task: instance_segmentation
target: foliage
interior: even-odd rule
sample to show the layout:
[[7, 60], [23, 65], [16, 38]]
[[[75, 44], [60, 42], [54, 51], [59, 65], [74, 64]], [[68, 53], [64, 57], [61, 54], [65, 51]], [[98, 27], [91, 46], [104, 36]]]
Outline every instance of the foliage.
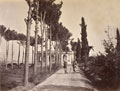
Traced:
[[62, 25], [62, 23], [61, 23], [57, 24], [57, 25], [55, 29], [57, 30], [57, 34], [58, 38], [60, 41], [69, 40], [69, 39], [72, 35], [67, 28]]
[[8, 28], [5, 32], [4, 37], [6, 40], [7, 41], [9, 41], [11, 36], [11, 30], [9, 29]]
[[[69, 48], [67, 47], [69, 38], [72, 36], [72, 35], [67, 28], [62, 25], [62, 23], [56, 23], [56, 25], [55, 23], [53, 27], [52, 25], [52, 40], [57, 41], [59, 41], [61, 45], [63, 51], [69, 51]], [[55, 37], [55, 35], [56, 35], [56, 36]]]
[[[36, 19], [36, 11], [37, 3], [39, 3], [39, 10], [38, 8], [39, 14], [39, 21], [43, 20], [44, 16], [45, 18], [45, 23], [50, 26], [52, 22], [52, 24], [54, 24], [58, 22], [61, 14], [60, 8], [62, 7], [62, 1], [60, 4], [56, 4], [55, 1], [56, 0], [38, 0], [40, 1], [36, 3], [36, 0], [34, 0], [33, 7], [34, 5], [34, 8], [32, 12], [32, 16], [35, 21]], [[44, 15], [45, 13], [45, 17]]]
[[80, 54], [82, 63], [84, 63], [84, 67], [83, 67], [86, 71], [86, 65], [89, 57], [89, 53], [92, 48], [92, 46], [89, 46], [87, 38], [87, 30], [86, 32], [87, 25], [85, 23], [84, 17], [82, 17], [81, 20], [82, 23], [80, 24], [81, 28], [81, 56]]
[[83, 17], [82, 16], [81, 23], [82, 21], [81, 26], [81, 37], [82, 45], [81, 43], [82, 47], [81, 54], [83, 62], [84, 60], [85, 62], [84, 56], [88, 57], [88, 45], [87, 34], [86, 30], [87, 24], [86, 26], [85, 21]]
[[76, 42], [72, 40], [71, 39], [70, 45], [71, 43], [71, 50], [75, 52], [77, 47], [77, 42]]
[[5, 32], [6, 28], [4, 25], [0, 25], [0, 35], [3, 36]]
[[6, 30], [6, 27], [4, 25], [0, 25], [0, 44], [1, 46], [2, 37], [3, 37]]
[[4, 34], [4, 37], [7, 41], [12, 40], [16, 40], [17, 38], [17, 32], [14, 30], [7, 29]]
[[[39, 7], [38, 12], [39, 10], [38, 14], [39, 18], [38, 20], [41, 22], [41, 21], [48, 25], [49, 27], [49, 29], [47, 30], [51, 30], [51, 34], [53, 42], [54, 41], [59, 41], [61, 45], [61, 48], [64, 48], [62, 49], [67, 51], [70, 49], [67, 47], [68, 43], [67, 42], [71, 35], [72, 35], [68, 30], [67, 28], [62, 25], [63, 24], [58, 22], [60, 18], [61, 14], [62, 13], [60, 9], [61, 9], [63, 2], [61, 2], [58, 4], [55, 3], [55, 0], [39, 0], [39, 2], [36, 2], [36, 0], [34, 0], [33, 6], [34, 6], [32, 13], [32, 17], [35, 21], [36, 19], [36, 11], [37, 3], [39, 3]], [[50, 36], [50, 32], [48, 31], [49, 33]]]
[[26, 36], [22, 33], [18, 33], [17, 38], [17, 40], [22, 41], [26, 41]]
[[120, 54], [120, 36], [119, 29], [117, 27], [116, 34], [117, 43], [116, 48], [117, 52], [119, 52]]
[[[35, 38], [31, 36], [30, 39], [30, 45], [33, 46], [35, 45]], [[37, 39], [38, 37], [38, 42], [37, 40], [38, 44], [41, 44], [42, 40], [41, 36], [38, 35]]]
[[11, 30], [10, 35], [10, 40], [17, 40], [17, 32], [15, 30]]
[[103, 43], [105, 50], [105, 54], [100, 53], [99, 55], [91, 57], [89, 57], [89, 62], [87, 62], [87, 70], [85, 72], [86, 77], [87, 77], [91, 80], [94, 85], [101, 88], [102, 86], [105, 90], [105, 88], [118, 88], [120, 83], [120, 77], [119, 79], [120, 75], [120, 55], [118, 53], [118, 48], [119, 50], [118, 45], [119, 45], [118, 41], [120, 40], [119, 38], [120, 38], [119, 32], [117, 29], [117, 44], [115, 48], [115, 44], [114, 46], [113, 42], [109, 36], [108, 39], [109, 40], [104, 40]]
[[38, 44], [40, 44], [42, 43], [42, 39], [41, 36], [38, 35], [37, 39], [38, 37], [38, 42], [37, 40]]
[[[69, 40], [72, 35], [66, 27], [61, 24], [63, 23], [57, 23], [52, 26], [51, 27], [52, 32], [51, 30], [52, 34], [51, 32], [51, 40], [54, 41], [60, 42], [59, 43], [59, 49], [61, 45], [62, 50], [65, 51], [69, 51], [69, 47], [66, 46], [68, 46], [68, 42]], [[50, 27], [48, 30], [48, 37], [50, 40]]]

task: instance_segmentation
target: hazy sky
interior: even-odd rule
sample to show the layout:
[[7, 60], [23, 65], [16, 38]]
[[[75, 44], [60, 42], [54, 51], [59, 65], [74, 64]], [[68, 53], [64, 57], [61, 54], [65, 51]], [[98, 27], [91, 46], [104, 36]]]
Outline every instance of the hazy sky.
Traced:
[[[91, 54], [96, 53], [99, 51], [103, 51], [102, 41], [105, 37], [104, 31], [108, 28], [108, 24], [110, 26], [111, 36], [115, 35], [115, 28], [118, 27], [119, 29], [120, 25], [120, 0], [65, 0], [63, 1], [62, 14], [60, 20], [62, 23], [63, 21], [63, 25], [67, 27], [73, 35], [73, 36], [76, 40], [79, 36], [80, 39], [82, 37], [80, 35], [81, 29], [79, 25], [81, 22], [81, 17], [83, 16], [87, 25], [88, 38], [89, 42], [90, 45], [94, 46], [94, 50], [96, 50]], [[15, 29], [17, 31], [26, 33], [26, 26], [24, 20], [25, 17], [26, 19], [28, 9], [27, 2], [26, 4], [25, 0], [0, 0], [0, 24], [2, 24], [11, 29]], [[58, 0], [56, 1], [61, 1], [59, 0]], [[33, 30], [32, 33], [33, 35]], [[34, 28], [34, 25], [33, 26]]]

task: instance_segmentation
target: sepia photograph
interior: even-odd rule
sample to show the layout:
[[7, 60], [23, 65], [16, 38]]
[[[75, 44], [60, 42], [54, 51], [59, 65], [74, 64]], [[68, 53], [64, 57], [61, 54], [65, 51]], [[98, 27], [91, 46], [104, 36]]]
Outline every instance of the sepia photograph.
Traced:
[[0, 62], [0, 91], [120, 91], [120, 0], [0, 0]]

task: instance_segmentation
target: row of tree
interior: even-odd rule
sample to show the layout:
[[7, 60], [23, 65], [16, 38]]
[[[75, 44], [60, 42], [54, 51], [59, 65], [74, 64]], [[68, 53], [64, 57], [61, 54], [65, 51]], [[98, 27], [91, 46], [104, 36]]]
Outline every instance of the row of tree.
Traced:
[[[17, 31], [13, 30], [12, 31], [9, 27], [8, 30], [4, 25], [0, 25], [0, 46], [2, 42], [2, 36], [6, 41], [6, 59], [5, 57], [6, 63], [5, 61], [6, 65], [6, 69], [7, 69], [7, 65], [8, 59], [9, 53], [8, 55], [9, 51], [9, 41], [12, 41], [12, 51], [11, 55], [12, 53], [11, 58], [11, 66], [13, 70], [13, 63], [14, 65], [13, 59], [13, 55], [14, 55], [13, 51], [13, 47], [14, 47], [13, 43], [16, 39], [18, 45], [19, 45], [18, 60], [18, 66], [19, 68], [20, 60], [20, 56], [21, 52], [20, 54], [21, 50], [20, 52], [20, 46], [24, 47], [23, 48], [23, 49], [22, 63], [24, 63], [25, 48], [26, 46], [25, 47], [26, 43], [26, 36], [22, 33], [17, 33]], [[32, 47], [32, 55], [33, 53], [32, 57], [34, 55], [33, 50], [33, 48], [35, 44], [35, 38], [31, 36], [30, 37], [30, 44]], [[38, 34], [38, 44], [41, 44], [41, 38]], [[35, 63], [33, 61], [35, 60], [33, 59], [32, 58], [32, 63]]]
[[[23, 52], [22, 63], [26, 62], [25, 63], [24, 78], [24, 85], [26, 86], [28, 83], [29, 65], [29, 58], [30, 44], [32, 47], [32, 62], [34, 65], [34, 76], [37, 75], [37, 71], [38, 59], [39, 52], [38, 51], [38, 43], [40, 46], [41, 50], [40, 54], [41, 58], [41, 69], [43, 72], [43, 61], [45, 58], [45, 71], [47, 71], [47, 63], [49, 60], [49, 70], [51, 71], [52, 64], [51, 61], [52, 51], [51, 49], [53, 45], [52, 45], [54, 42], [55, 58], [55, 66], [58, 67], [60, 66], [61, 55], [64, 50], [65, 52], [69, 51], [69, 48], [67, 47], [69, 38], [72, 36], [72, 35], [67, 28], [63, 26], [61, 22], [59, 22], [59, 20], [61, 13], [61, 8], [63, 3], [61, 2], [58, 4], [55, 3], [55, 0], [26, 0], [27, 3], [29, 8], [28, 12], [28, 16], [25, 20], [25, 21], [27, 28], [27, 35], [25, 36], [24, 34], [20, 33], [18, 33], [14, 30], [7, 29], [4, 25], [1, 25], [0, 28], [0, 44], [1, 42], [2, 37], [4, 37], [6, 41], [6, 60], [5, 58], [6, 64], [6, 69], [8, 68], [7, 65], [8, 66], [7, 64], [9, 52], [9, 41], [12, 40], [12, 48], [11, 66], [12, 70], [14, 67], [13, 54], [14, 56], [13, 49], [13, 42], [14, 40], [18, 40], [19, 47], [18, 60], [18, 66], [19, 68], [20, 60], [20, 45], [24, 46], [23, 47]], [[30, 32], [33, 19], [35, 22], [35, 36], [33, 37], [30, 36]], [[39, 32], [42, 34], [38, 35], [38, 33]], [[44, 52], [46, 56], [44, 58]], [[48, 41], [50, 42], [48, 46]], [[45, 50], [43, 50], [44, 48], [45, 46]], [[49, 59], [48, 61], [48, 57], [49, 55]], [[49, 50], [48, 48], [49, 45]], [[24, 55], [25, 53], [25, 56]], [[25, 61], [24, 59], [25, 58]]]
[[[24, 46], [23, 47], [23, 53], [24, 51], [24, 47], [26, 39], [26, 36], [22, 33], [18, 33], [14, 30], [8, 29], [10, 28], [7, 29], [4, 25], [0, 25], [0, 45], [2, 42], [2, 38], [3, 36], [6, 41], [6, 58], [5, 59], [6, 63], [5, 61], [6, 65], [6, 70], [7, 68], [8, 57], [9, 53], [8, 55], [9, 51], [9, 41], [12, 41], [12, 51], [11, 55], [12, 53], [11, 58], [11, 66], [13, 70], [13, 54], [14, 56], [13, 49], [13, 42], [14, 40], [18, 40], [17, 44], [18, 43], [19, 44], [19, 48], [18, 59], [18, 65], [19, 67], [20, 53], [20, 45]], [[24, 58], [24, 57], [23, 55], [22, 62]], [[24, 56], [24, 53], [23, 54]]]
[[[56, 66], [59, 66], [60, 61], [60, 57], [59, 56], [61, 55], [62, 51], [68, 49], [66, 46], [68, 40], [72, 34], [68, 31], [68, 29], [63, 26], [62, 23], [59, 23], [59, 19], [61, 14], [61, 8], [63, 3], [62, 2], [58, 4], [55, 3], [55, 0], [36, 0], [30, 1], [32, 0], [26, 0], [29, 7], [28, 13], [28, 17], [25, 20], [27, 28], [27, 36], [26, 47], [25, 64], [25, 72], [24, 85], [26, 86], [28, 82], [28, 73], [29, 69], [28, 65], [29, 55], [30, 37], [30, 33], [32, 21], [33, 19], [35, 22], [35, 50], [34, 71], [34, 75], [38, 74], [37, 73], [37, 65], [38, 57], [37, 59], [38, 54], [37, 49], [37, 41], [38, 43], [37, 36], [39, 31], [41, 34], [41, 69], [43, 72], [43, 52], [44, 54], [43, 45], [44, 47], [43, 43], [45, 40], [45, 52], [46, 56], [45, 59], [47, 63], [48, 59], [47, 58], [48, 54], [50, 59], [49, 61], [50, 65], [49, 67], [51, 71], [51, 50], [52, 42], [53, 40], [55, 44], [54, 49], [55, 47], [56, 62]], [[48, 40], [50, 40], [49, 46], [50, 46], [48, 50]], [[46, 70], [47, 72], [47, 69]]]

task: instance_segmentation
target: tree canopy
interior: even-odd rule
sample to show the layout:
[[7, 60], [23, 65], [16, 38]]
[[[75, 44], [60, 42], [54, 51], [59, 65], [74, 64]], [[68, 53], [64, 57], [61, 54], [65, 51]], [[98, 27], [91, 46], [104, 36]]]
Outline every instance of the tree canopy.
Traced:
[[0, 35], [3, 36], [6, 30], [6, 27], [4, 25], [0, 25]]
[[33, 12], [32, 15], [33, 19], [36, 20], [36, 11], [37, 3], [40, 3], [39, 4], [39, 10], [38, 8], [39, 13], [38, 11], [39, 21], [43, 20], [44, 17], [45, 19], [44, 20], [46, 21], [44, 21], [47, 25], [51, 26], [49, 25], [54, 24], [58, 22], [61, 14], [60, 8], [61, 9], [63, 3], [61, 2], [60, 4], [56, 4], [55, 1], [56, 0], [40, 0], [37, 2], [35, 1], [37, 0], [34, 0], [33, 7], [34, 5], [34, 8], [32, 12]]

